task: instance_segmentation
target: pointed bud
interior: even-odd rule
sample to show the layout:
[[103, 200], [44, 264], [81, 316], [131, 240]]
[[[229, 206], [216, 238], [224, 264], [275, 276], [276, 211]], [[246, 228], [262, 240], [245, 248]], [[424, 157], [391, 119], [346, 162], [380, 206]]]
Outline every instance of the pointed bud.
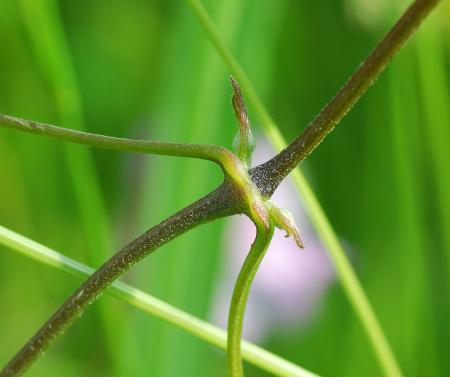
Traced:
[[255, 147], [255, 142], [252, 134], [245, 104], [240, 88], [236, 80], [230, 75], [230, 81], [233, 88], [233, 93], [232, 102], [234, 111], [239, 124], [239, 131], [233, 141], [233, 147], [240, 160], [250, 167], [251, 163], [251, 157]]

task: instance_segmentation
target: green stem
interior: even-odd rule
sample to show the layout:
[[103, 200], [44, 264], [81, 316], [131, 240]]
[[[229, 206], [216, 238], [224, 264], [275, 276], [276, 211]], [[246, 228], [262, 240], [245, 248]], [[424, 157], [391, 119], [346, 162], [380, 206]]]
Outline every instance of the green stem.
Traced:
[[220, 146], [205, 144], [190, 144], [163, 142], [127, 139], [83, 132], [47, 124], [22, 119], [0, 114], [0, 126], [2, 126], [26, 132], [50, 137], [64, 141], [99, 148], [116, 151], [141, 153], [195, 158], [213, 161], [223, 167], [232, 156], [231, 152]]
[[228, 375], [231, 377], [243, 377], [243, 371], [241, 351], [241, 342], [243, 323], [246, 305], [252, 282], [259, 266], [263, 258], [272, 238], [274, 230], [274, 226], [272, 222], [269, 226], [255, 222], [257, 231], [255, 240], [248, 254], [237, 279], [233, 293], [230, 306], [228, 322]]
[[[115, 296], [132, 306], [148, 314], [166, 321], [218, 348], [223, 350], [227, 350], [227, 336], [225, 331], [176, 308], [140, 290], [122, 282], [116, 280], [106, 292]], [[83, 264], [10, 230], [0, 226], [0, 244], [31, 258], [41, 263], [66, 272], [80, 278], [86, 278], [93, 274], [95, 270]], [[317, 377], [317, 375], [285, 360], [251, 343], [243, 341], [242, 346], [242, 354], [244, 359], [256, 366], [276, 376], [283, 377]]]

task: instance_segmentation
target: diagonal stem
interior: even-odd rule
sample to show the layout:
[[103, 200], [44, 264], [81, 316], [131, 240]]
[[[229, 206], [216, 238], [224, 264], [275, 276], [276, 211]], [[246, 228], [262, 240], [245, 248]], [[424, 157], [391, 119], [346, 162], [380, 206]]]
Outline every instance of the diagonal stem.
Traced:
[[167, 242], [201, 224], [216, 219], [238, 213], [240, 208], [232, 199], [237, 197], [229, 192], [234, 188], [226, 181], [219, 188], [155, 226], [122, 249], [99, 268], [72, 294], [0, 372], [0, 377], [21, 376], [28, 368], [72, 323], [75, 319], [83, 313], [88, 306], [96, 300], [110, 284], [146, 256]]
[[[335, 127], [380, 75], [396, 53], [404, 46], [406, 42], [424, 19], [440, 0], [417, 0], [410, 6], [393, 27], [385, 36], [333, 98], [321, 111], [301, 134], [286, 148], [270, 160], [254, 169], [252, 175], [256, 176], [269, 174], [273, 182], [272, 187], [277, 187], [282, 180], [302, 161], [310, 154]], [[269, 191], [266, 195], [272, 195]]]

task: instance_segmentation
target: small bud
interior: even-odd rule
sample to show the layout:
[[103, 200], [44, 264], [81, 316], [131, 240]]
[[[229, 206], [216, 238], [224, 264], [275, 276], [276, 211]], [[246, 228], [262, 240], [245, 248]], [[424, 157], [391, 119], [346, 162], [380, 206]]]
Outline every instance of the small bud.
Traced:
[[292, 215], [289, 210], [285, 209], [281, 209], [274, 204], [268, 201], [268, 206], [270, 214], [271, 219], [275, 222], [276, 227], [285, 231], [286, 231], [286, 237], [290, 236], [295, 239], [296, 244], [301, 248], [305, 248], [301, 240], [299, 230]]
[[230, 81], [233, 88], [233, 93], [232, 102], [234, 111], [239, 124], [239, 131], [233, 141], [233, 147], [240, 160], [250, 167], [252, 154], [255, 148], [255, 142], [252, 134], [245, 104], [240, 88], [236, 80], [230, 75]]

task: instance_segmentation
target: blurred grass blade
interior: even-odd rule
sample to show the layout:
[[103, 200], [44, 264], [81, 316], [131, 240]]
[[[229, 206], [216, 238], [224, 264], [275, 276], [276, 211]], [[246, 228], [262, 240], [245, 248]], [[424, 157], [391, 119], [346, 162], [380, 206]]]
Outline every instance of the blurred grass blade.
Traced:
[[450, 151], [450, 90], [448, 84], [448, 72], [445, 66], [445, 53], [442, 37], [444, 28], [440, 27], [437, 19], [431, 19], [418, 35], [417, 49], [422, 97], [426, 124], [426, 130], [432, 162], [438, 206], [444, 246], [447, 251], [447, 276], [450, 271], [450, 175], [449, 171]]
[[[113, 283], [107, 292], [121, 299], [127, 303], [149, 314], [162, 319], [225, 351], [227, 342], [225, 331], [180, 310], [127, 284], [118, 281]], [[80, 278], [85, 278], [94, 272], [95, 270], [75, 260], [65, 256], [53, 250], [8, 229], [0, 226], [0, 244], [44, 264], [69, 273]], [[243, 341], [242, 350], [244, 359], [266, 371], [281, 377], [317, 377], [317, 375], [287, 361], [251, 343]]]
[[[393, 214], [397, 214], [396, 219], [396, 238], [402, 247], [398, 247], [398, 252], [391, 257], [391, 262], [397, 266], [396, 273], [398, 284], [395, 294], [402, 293], [397, 309], [404, 321], [392, 331], [397, 333], [396, 339], [400, 339], [399, 356], [403, 361], [405, 374], [409, 376], [417, 375], [416, 361], [420, 357], [422, 365], [428, 365], [427, 370], [433, 370], [437, 358], [434, 323], [430, 310], [432, 299], [432, 288], [427, 268], [428, 245], [429, 241], [426, 237], [426, 222], [423, 186], [424, 178], [424, 166], [423, 162], [424, 144], [421, 134], [423, 128], [420, 119], [420, 105], [417, 87], [414, 80], [416, 63], [413, 56], [414, 50], [409, 49], [402, 51], [392, 66], [388, 76], [390, 85], [391, 123], [388, 127], [391, 132], [391, 137], [393, 143], [391, 160], [394, 173], [394, 189], [391, 193], [393, 202]], [[430, 375], [440, 375], [436, 369]], [[416, 325], [422, 323], [421, 327]]]
[[[387, 376], [403, 376], [401, 371], [380, 324], [348, 259], [336, 235], [321, 206], [308, 183], [297, 167], [292, 173], [295, 184], [303, 199], [313, 223], [332, 258], [343, 288], [366, 332], [383, 370]], [[278, 128], [263, 104], [247, 75], [231, 52], [223, 42], [219, 33], [203, 5], [197, 0], [186, 0], [216, 49], [232, 73], [238, 81], [248, 101], [253, 108], [263, 128], [264, 132], [274, 147], [279, 151], [286, 147], [286, 143]]]
[[[81, 96], [70, 51], [56, 0], [22, 0], [18, 3], [37, 59], [45, 76], [52, 87], [55, 98], [55, 107], [60, 119], [59, 123], [65, 127], [83, 131], [87, 128], [84, 122]], [[84, 240], [87, 252], [87, 260], [94, 265], [100, 265], [106, 260], [113, 249], [111, 243], [111, 235], [108, 218], [100, 185], [91, 152], [86, 148], [67, 144], [63, 146], [65, 154], [69, 175], [72, 181], [72, 187], [78, 208]], [[115, 363], [118, 359], [114, 355], [121, 332], [109, 330], [119, 328], [114, 317], [110, 315], [112, 308], [104, 303], [99, 306], [103, 333], [111, 361]]]
[[[57, 5], [54, 0], [31, 1], [25, 0], [19, 2], [23, 16], [36, 56], [47, 79], [53, 88], [56, 102], [55, 106], [59, 115], [61, 124], [65, 127], [80, 130], [86, 130], [83, 118], [82, 103], [69, 49], [66, 40]], [[66, 155], [68, 167], [79, 208], [84, 233], [89, 252], [89, 260], [96, 264], [103, 262], [111, 249], [109, 243], [110, 237], [106, 212], [100, 187], [91, 154], [87, 149], [65, 144], [64, 149]]]
[[430, 155], [431, 197], [436, 206], [436, 210], [433, 217], [433, 231], [432, 242], [436, 246], [432, 253], [428, 254], [429, 261], [434, 265], [438, 272], [432, 276], [435, 282], [433, 292], [438, 309], [435, 316], [447, 325], [436, 327], [437, 341], [435, 349], [442, 369], [447, 371], [450, 366], [448, 355], [448, 347], [450, 335], [450, 329], [448, 325], [448, 315], [450, 308], [450, 300], [442, 300], [442, 296], [448, 298], [450, 294], [450, 172], [449, 168], [450, 156], [450, 98], [449, 73], [447, 64], [449, 52], [445, 50], [444, 31], [448, 24], [442, 23], [442, 20], [436, 17], [430, 20], [418, 34], [416, 49], [418, 60], [419, 79], [424, 118], [424, 134], [427, 146], [426, 154]]

